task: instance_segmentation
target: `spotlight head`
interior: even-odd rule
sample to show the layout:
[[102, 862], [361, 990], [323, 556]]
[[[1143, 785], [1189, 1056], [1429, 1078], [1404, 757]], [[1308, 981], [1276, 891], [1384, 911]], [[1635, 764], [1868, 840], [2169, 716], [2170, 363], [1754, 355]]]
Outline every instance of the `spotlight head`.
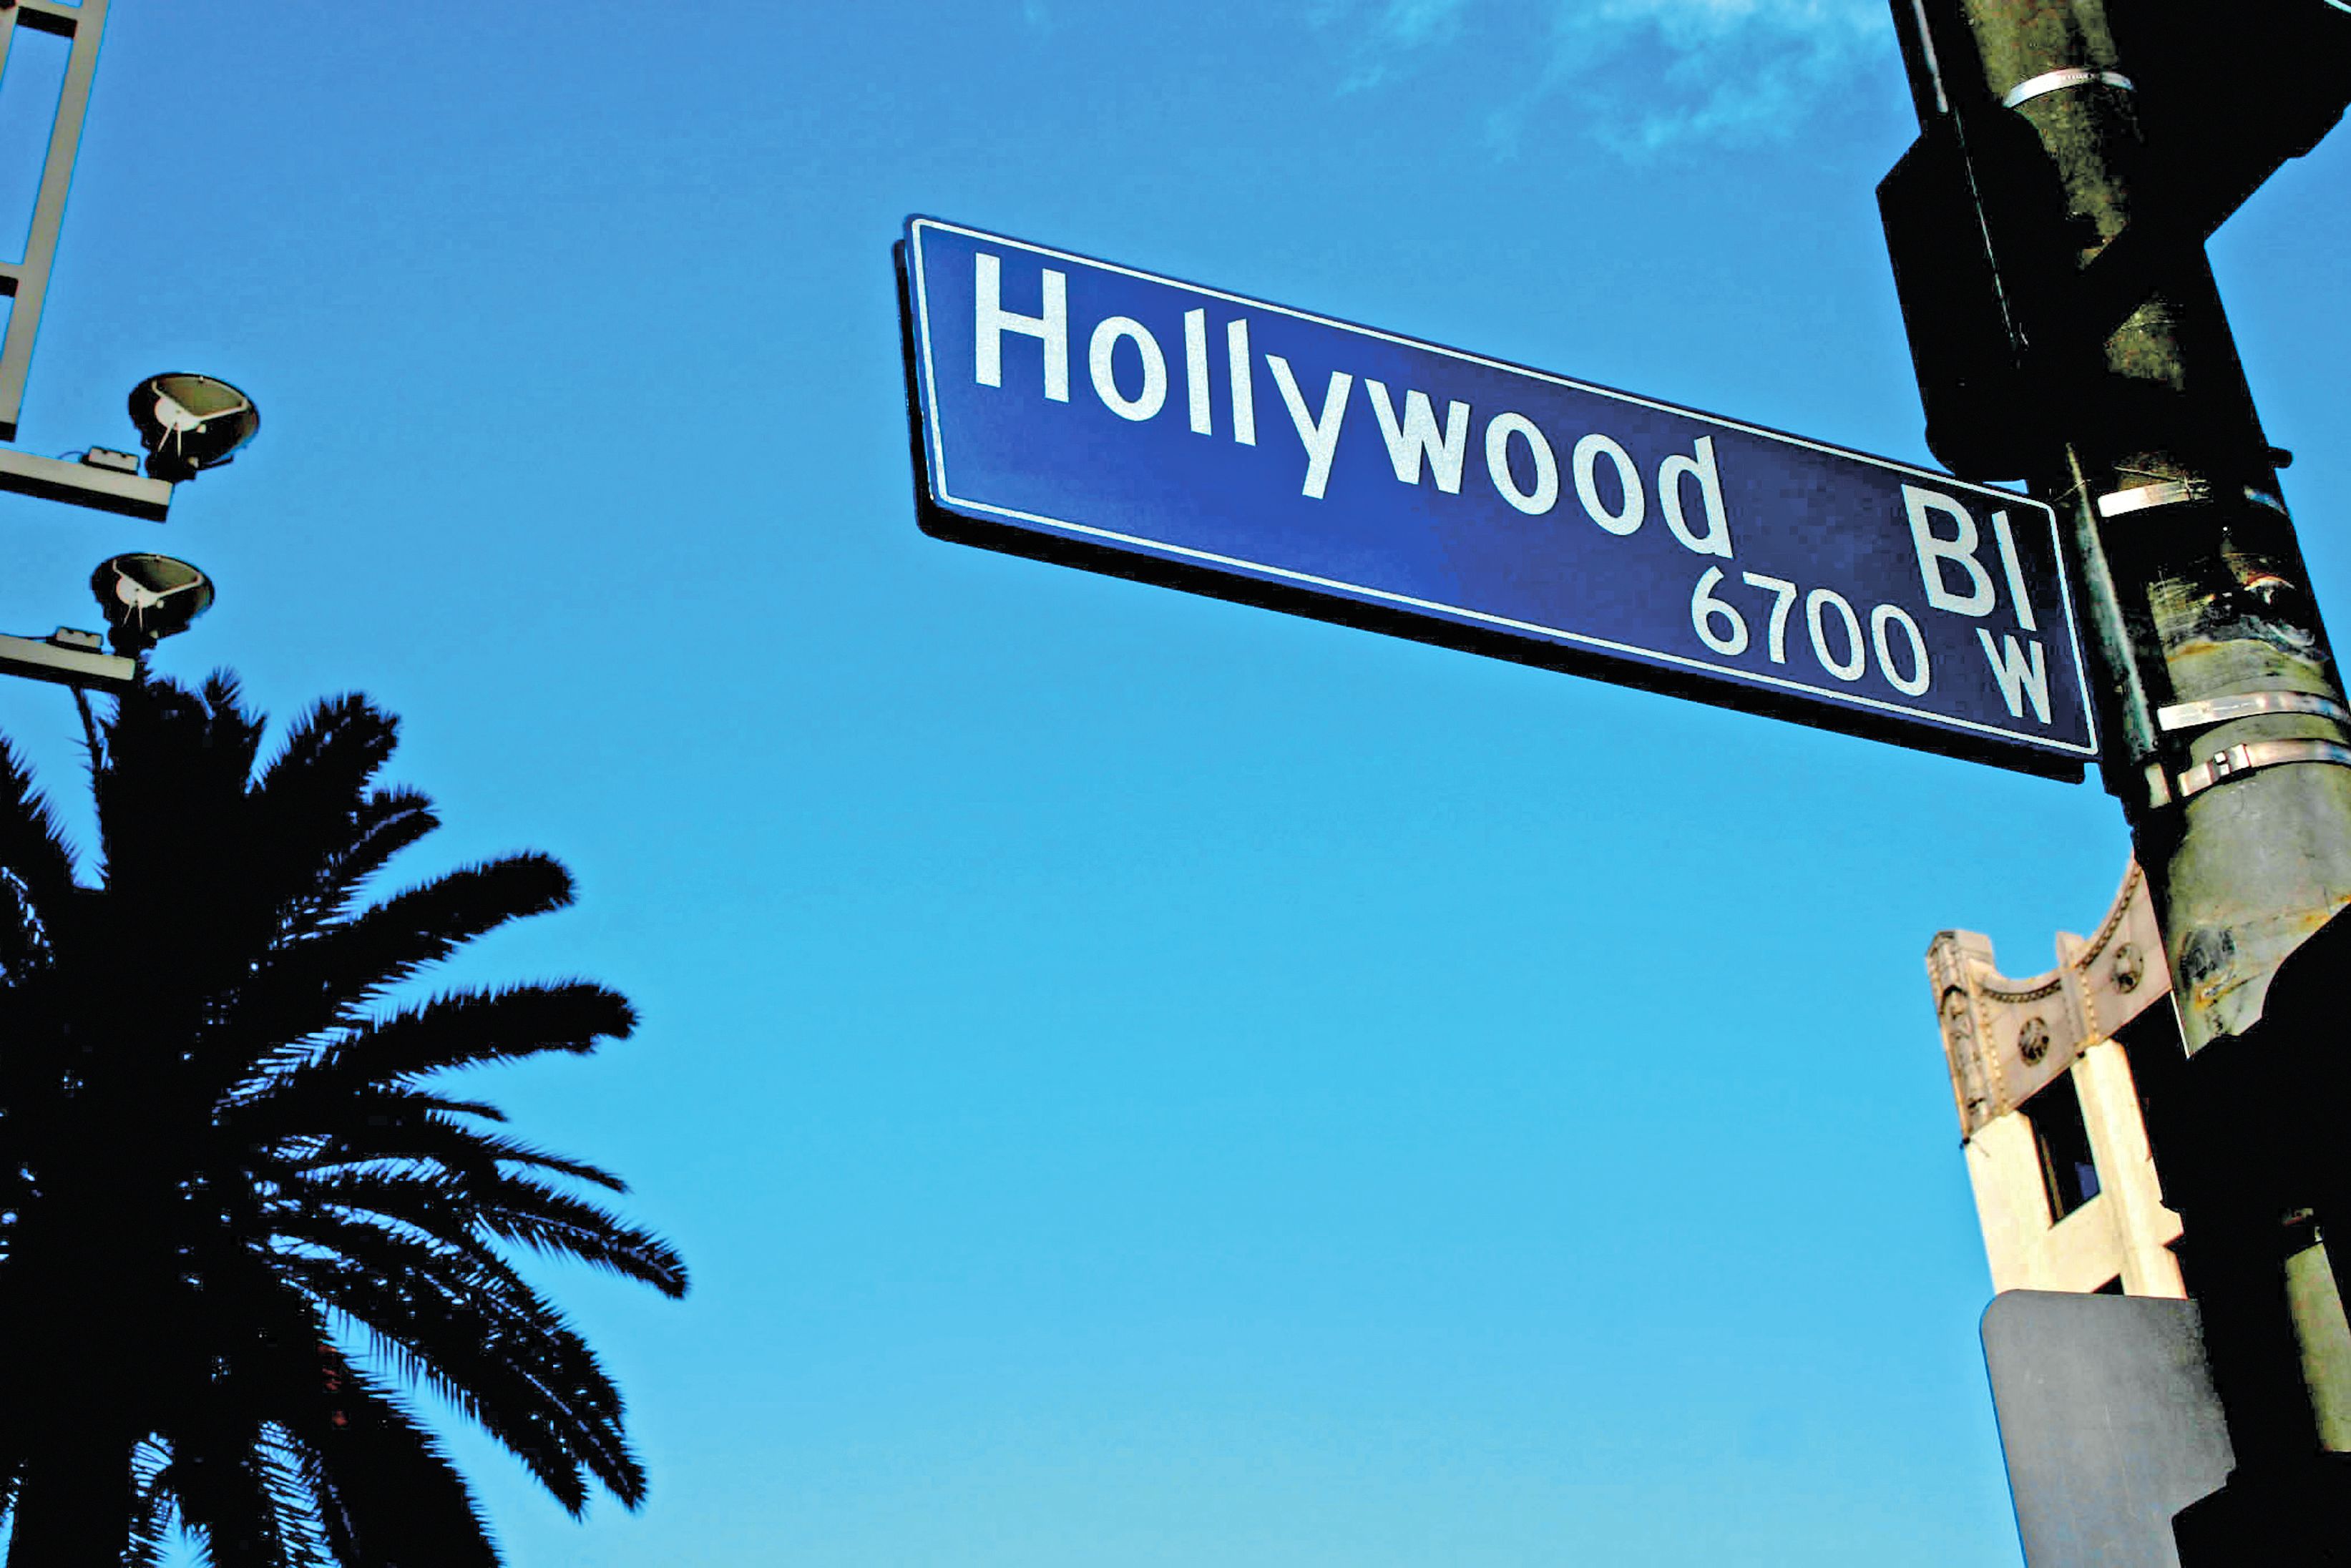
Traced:
[[138, 653], [151, 647], [160, 639], [181, 632], [214, 601], [214, 588], [204, 571], [186, 562], [159, 554], [135, 553], [112, 557], [99, 565], [91, 580], [91, 589], [110, 626], [110, 641], [118, 653]]
[[129, 412], [149, 455], [145, 465], [150, 477], [176, 482], [193, 477], [198, 471], [230, 462], [234, 452], [251, 439], [259, 426], [257, 409], [241, 391], [220, 380], [201, 374], [176, 372], [150, 377], [135, 387], [129, 399]]

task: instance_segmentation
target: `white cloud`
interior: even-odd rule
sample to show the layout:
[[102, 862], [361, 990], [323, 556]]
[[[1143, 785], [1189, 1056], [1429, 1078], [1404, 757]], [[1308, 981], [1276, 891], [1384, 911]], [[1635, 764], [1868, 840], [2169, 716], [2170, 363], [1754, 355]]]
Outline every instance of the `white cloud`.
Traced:
[[1876, 68], [1889, 52], [1890, 21], [1881, 0], [1315, 0], [1309, 19], [1322, 30], [1352, 34], [1351, 60], [1341, 91], [1376, 89], [1431, 61], [1469, 32], [1507, 62], [1487, 124], [1497, 151], [1513, 153], [1534, 121], [1564, 111], [1585, 132], [1628, 155], [1647, 155], [1690, 143], [1762, 140], [1791, 131], [1850, 73]]
[[1355, 69], [1340, 84], [1342, 92], [1372, 89], [1388, 80], [1408, 63], [1406, 57], [1431, 46], [1451, 43], [1458, 32], [1462, 15], [1469, 9], [1474, 0], [1371, 0], [1368, 5], [1354, 0], [1316, 0], [1309, 17], [1317, 26], [1364, 26]]

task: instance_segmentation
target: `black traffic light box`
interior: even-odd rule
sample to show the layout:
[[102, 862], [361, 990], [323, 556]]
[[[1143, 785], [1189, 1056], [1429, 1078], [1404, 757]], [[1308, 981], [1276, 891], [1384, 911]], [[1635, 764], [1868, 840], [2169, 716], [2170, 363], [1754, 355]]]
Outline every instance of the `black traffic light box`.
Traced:
[[1878, 186], [1877, 198], [1927, 419], [1927, 443], [1938, 460], [1962, 477], [1988, 480], [2014, 478], [2028, 472], [2031, 437], [2051, 378], [2047, 350], [2053, 345], [2063, 285], [2072, 280], [2065, 199], [2056, 169], [2029, 122], [1994, 104], [1939, 114]]
[[2308, 152], [2338, 122], [2351, 100], [2351, 5], [2343, 0], [2239, 0], [2219, 6], [2203, 0], [2111, 0], [2108, 8], [2119, 58], [2137, 89], [2136, 103], [2170, 220], [2200, 239], [2210, 235], [2286, 160]]
[[[2351, 105], [2351, 0], [2243, 0], [2223, 8], [2200, 0], [2111, 0], [2106, 8], [2151, 164], [2129, 226], [2083, 268], [2059, 176], [2031, 124], [1992, 99], [1974, 71], [1966, 26], [1948, 3], [1913, 12], [1897, 5], [1926, 131], [1878, 187], [1878, 200], [1926, 414], [1928, 448], [1957, 475], [1983, 481], [2026, 476], [2074, 353], [2085, 353], [2131, 312], [2182, 248], [2199, 246], [2284, 161], [2312, 150]], [[1941, 13], [1932, 46], [1912, 30]], [[1970, 68], [1938, 71], [1938, 55]]]

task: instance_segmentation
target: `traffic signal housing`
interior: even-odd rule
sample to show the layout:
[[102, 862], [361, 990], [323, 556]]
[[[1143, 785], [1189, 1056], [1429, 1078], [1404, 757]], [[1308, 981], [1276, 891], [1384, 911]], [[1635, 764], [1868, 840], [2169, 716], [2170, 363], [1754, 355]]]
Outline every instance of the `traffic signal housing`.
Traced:
[[1975, 480], [2013, 479], [2028, 473], [2056, 368], [2051, 361], [2062, 287], [2072, 277], [2065, 197], [2054, 165], [2031, 125], [2012, 110], [1988, 105], [1938, 116], [1878, 186], [1877, 199], [1925, 412], [1928, 449], [1954, 474]]
[[2206, 238], [2285, 161], [2311, 152], [2351, 107], [2351, 5], [2343, 0], [2241, 0], [2221, 8], [2203, 0], [2110, 0], [2109, 12], [2119, 58], [2137, 89], [2135, 101], [2154, 167], [2152, 180], [2174, 222]]
[[1998, 101], [1972, 68], [1972, 41], [1955, 19], [1905, 37], [1925, 131], [1878, 187], [1879, 204], [1925, 412], [1928, 448], [1957, 475], [1980, 481], [2025, 477], [2048, 455], [2050, 413], [2100, 342], [2285, 161], [2313, 150], [2351, 106], [2351, 0], [2245, 0], [2224, 10], [2203, 0], [2108, 0], [2118, 70], [2101, 77], [2127, 89], [2147, 160], [2127, 227], [2085, 258], [2094, 236], [2077, 232], [2055, 165], [2029, 120]]

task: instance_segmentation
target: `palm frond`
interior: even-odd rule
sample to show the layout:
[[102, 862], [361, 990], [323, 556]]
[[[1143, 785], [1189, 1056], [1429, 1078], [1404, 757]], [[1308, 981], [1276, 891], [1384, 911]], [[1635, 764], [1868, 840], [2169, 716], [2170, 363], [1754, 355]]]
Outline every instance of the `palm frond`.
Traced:
[[[92, 746], [100, 884], [78, 884], [72, 854], [17, 758], [0, 742], [0, 1522], [26, 1507], [72, 1555], [160, 1563], [175, 1523], [221, 1568], [496, 1568], [498, 1554], [465, 1482], [397, 1389], [429, 1387], [508, 1451], [575, 1516], [596, 1486], [637, 1507], [647, 1479], [627, 1440], [622, 1396], [585, 1340], [517, 1269], [522, 1252], [569, 1258], [680, 1295], [687, 1276], [674, 1247], [574, 1189], [626, 1190], [612, 1173], [500, 1133], [496, 1105], [447, 1092], [443, 1074], [553, 1051], [583, 1054], [635, 1029], [626, 998], [582, 979], [409, 998], [422, 972], [507, 922], [568, 905], [572, 879], [554, 859], [529, 852], [472, 864], [381, 897], [374, 879], [438, 824], [423, 794], [378, 783], [397, 742], [397, 722], [356, 695], [317, 704], [259, 767], [264, 725], [225, 674], [193, 691], [152, 678], [120, 698]], [[110, 1473], [127, 1485], [94, 1511], [82, 1506]]]
[[131, 1526], [131, 1541], [123, 1560], [131, 1568], [159, 1568], [178, 1518], [175, 1497], [169, 1484], [169, 1450], [162, 1444], [149, 1437], [133, 1451], [134, 1505]]
[[369, 907], [350, 918], [272, 949], [233, 1001], [240, 1023], [288, 1040], [365, 1023], [367, 1009], [382, 1000], [392, 989], [472, 941], [512, 921], [567, 906], [574, 894], [570, 876], [559, 862], [542, 854], [522, 853], [460, 868]]
[[326, 1050], [319, 1064], [321, 1074], [331, 1081], [401, 1082], [438, 1071], [525, 1057], [550, 1051], [585, 1054], [607, 1038], [627, 1038], [637, 1021], [628, 1000], [612, 991], [582, 980], [556, 985], [534, 985], [444, 995], [359, 1028]]
[[0, 976], [13, 977], [49, 945], [51, 926], [62, 918], [76, 890], [72, 852], [46, 802], [13, 748], [0, 740]]
[[[339, 909], [352, 889], [399, 848], [427, 832], [432, 823], [426, 802], [413, 791], [371, 792], [371, 784], [397, 745], [398, 722], [356, 694], [319, 702], [295, 727], [281, 751], [262, 770], [246, 793], [246, 810], [253, 821], [269, 824], [266, 835], [255, 835], [248, 870], [297, 928]], [[394, 823], [381, 855], [354, 855], [371, 838], [384, 837]]]
[[473, 1494], [440, 1448], [397, 1397], [352, 1364], [331, 1345], [321, 1345], [322, 1385], [298, 1432], [306, 1456], [302, 1473], [327, 1540], [344, 1568], [401, 1568], [413, 1563], [442, 1568], [496, 1568], [500, 1559]]
[[502, 1163], [543, 1168], [616, 1190], [625, 1190], [618, 1178], [596, 1167], [451, 1121], [445, 1111], [463, 1104], [413, 1092], [373, 1090], [347, 1098], [350, 1113], [334, 1133], [309, 1141], [307, 1148], [285, 1155], [288, 1168], [299, 1173], [360, 1165], [432, 1163], [454, 1173], [488, 1179]]
[[543, 1253], [569, 1256], [653, 1286], [671, 1298], [683, 1298], [688, 1287], [684, 1261], [669, 1244], [646, 1229], [630, 1225], [607, 1210], [519, 1176], [502, 1176], [494, 1192], [477, 1197], [479, 1222], [493, 1234]]
[[570, 1257], [651, 1284], [674, 1298], [684, 1295], [687, 1283], [683, 1261], [666, 1242], [606, 1210], [529, 1179], [499, 1173], [463, 1172], [428, 1176], [399, 1175], [372, 1169], [338, 1171], [313, 1176], [302, 1185], [305, 1200], [347, 1209], [370, 1210], [428, 1232], [454, 1246], [476, 1247], [485, 1233], [542, 1253]]
[[315, 904], [289, 909], [285, 936], [298, 938], [327, 920], [348, 916], [362, 887], [399, 852], [420, 841], [441, 825], [428, 798], [410, 789], [387, 789], [370, 793], [354, 809], [347, 839], [331, 855], [323, 856], [315, 874]]
[[[295, 830], [288, 841], [299, 842], [299, 831], [321, 814], [321, 809], [360, 796], [392, 756], [398, 740], [399, 721], [357, 693], [319, 700], [291, 728], [282, 747], [254, 780], [252, 796], [272, 823], [286, 822]], [[306, 846], [316, 852], [329, 847], [315, 840]]]
[[404, 1103], [418, 1109], [414, 1116], [370, 1126], [365, 1136], [345, 1134], [320, 1141], [306, 1152], [287, 1157], [289, 1171], [309, 1173], [359, 1166], [434, 1166], [468, 1178], [490, 1179], [502, 1166], [512, 1166], [572, 1177], [616, 1193], [626, 1193], [628, 1185], [616, 1175], [505, 1135], [485, 1132], [451, 1122], [441, 1113], [450, 1104], [426, 1096], [407, 1096]]
[[[482, 1269], [477, 1260], [444, 1251], [421, 1263], [423, 1249], [357, 1222], [336, 1228], [314, 1214], [303, 1228], [314, 1236], [332, 1235], [337, 1258], [284, 1258], [279, 1264], [290, 1279], [360, 1325], [412, 1375], [427, 1382], [518, 1458], [545, 1488], [575, 1516], [586, 1507], [585, 1471], [632, 1508], [643, 1498], [644, 1474], [624, 1440], [621, 1396], [586, 1345], [550, 1304], [508, 1270]], [[379, 1265], [396, 1259], [400, 1273], [388, 1273]]]
[[171, 1488], [183, 1528], [200, 1537], [213, 1568], [329, 1568], [329, 1549], [311, 1513], [297, 1456], [280, 1431], [240, 1413], [199, 1416], [164, 1434], [172, 1450]]

